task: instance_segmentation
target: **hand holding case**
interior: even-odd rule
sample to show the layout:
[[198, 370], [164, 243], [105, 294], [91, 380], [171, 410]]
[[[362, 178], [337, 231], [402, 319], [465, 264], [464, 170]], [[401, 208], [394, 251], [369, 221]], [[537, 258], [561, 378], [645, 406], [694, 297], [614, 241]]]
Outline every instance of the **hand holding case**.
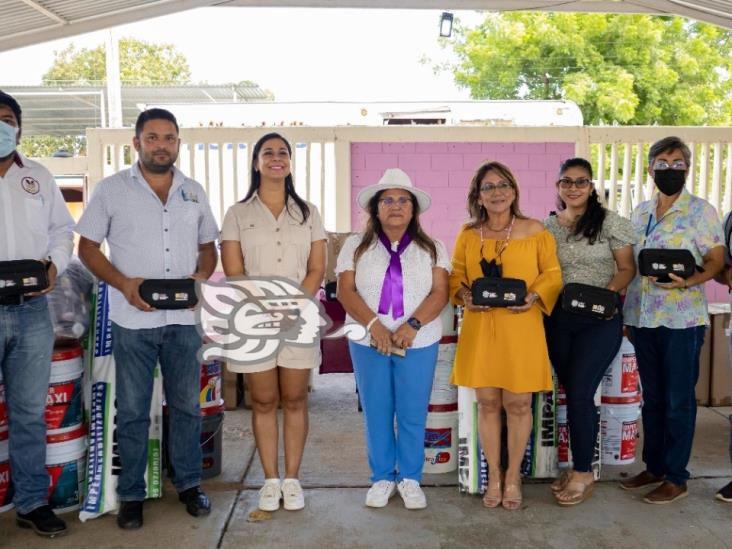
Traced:
[[170, 310], [179, 309], [187, 309], [196, 305], [198, 301], [195, 289], [195, 279], [187, 278], [189, 279], [145, 279], [139, 288], [139, 293], [142, 299], [152, 307], [158, 309], [166, 309]]
[[512, 278], [484, 277], [475, 280], [472, 284], [471, 289], [472, 301], [474, 305], [497, 307], [519, 306], [524, 305], [527, 293], [527, 288], [524, 280]]
[[648, 248], [640, 251], [638, 258], [639, 273], [643, 276], [648, 276], [657, 277], [659, 282], [665, 283], [670, 281], [669, 272], [685, 279], [688, 278], [694, 273], [695, 269], [699, 269], [691, 252], [686, 249], [662, 249]]
[[42, 261], [36, 260], [25, 259], [19, 260], [4, 261], [0, 262], [0, 296], [20, 295], [45, 290], [49, 285], [47, 266]]

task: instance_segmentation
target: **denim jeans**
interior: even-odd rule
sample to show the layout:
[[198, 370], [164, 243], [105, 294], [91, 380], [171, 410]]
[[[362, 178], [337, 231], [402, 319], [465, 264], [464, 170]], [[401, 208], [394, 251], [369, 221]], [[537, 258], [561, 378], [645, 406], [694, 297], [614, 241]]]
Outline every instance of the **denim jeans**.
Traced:
[[196, 355], [203, 342], [194, 325], [171, 325], [150, 329], [127, 329], [112, 323], [112, 333], [116, 375], [117, 437], [121, 466], [117, 489], [120, 501], [139, 501], [145, 499], [145, 486], [144, 475], [147, 463], [147, 451], [154, 369], [159, 361], [162, 371], [164, 392], [169, 414], [169, 433], [168, 448], [175, 477], [173, 481], [178, 493], [200, 484], [202, 457], [200, 442], [201, 423], [199, 402], [200, 366]]
[[667, 480], [677, 485], [684, 485], [690, 476], [686, 468], [690, 458], [696, 419], [696, 405], [695, 388], [699, 373], [699, 357], [705, 334], [704, 325], [685, 329], [670, 329], [665, 327], [649, 328], [630, 328], [635, 349], [643, 394], [643, 405], [642, 412], [644, 440], [643, 449], [643, 459], [649, 472], [657, 476], [665, 475]]
[[49, 478], [46, 468], [46, 434], [45, 409], [49, 383], [51, 359], [54, 337], [46, 297], [41, 295], [20, 305], [0, 305], [0, 360], [6, 393], [6, 402], [9, 420], [9, 449], [11, 473], [15, 491], [13, 502], [18, 512], [27, 513], [47, 503], [49, 486]]
[[[438, 342], [426, 347], [408, 350], [404, 358], [393, 355], [388, 356], [380, 354], [374, 348], [350, 342], [349, 347], [358, 389], [364, 412], [368, 458], [372, 482], [383, 480], [399, 481], [405, 478], [421, 481], [424, 461], [425, 428], [429, 402], [438, 353]], [[396, 433], [394, 427], [396, 417]]]
[[622, 342], [622, 314], [616, 314], [612, 319], [604, 320], [565, 311], [558, 304], [545, 324], [548, 348], [550, 359], [559, 380], [566, 390], [569, 431], [574, 469], [580, 472], [591, 472], [591, 464], [598, 430], [597, 411], [594, 400], [594, 396], [604, 374], [616, 355]]

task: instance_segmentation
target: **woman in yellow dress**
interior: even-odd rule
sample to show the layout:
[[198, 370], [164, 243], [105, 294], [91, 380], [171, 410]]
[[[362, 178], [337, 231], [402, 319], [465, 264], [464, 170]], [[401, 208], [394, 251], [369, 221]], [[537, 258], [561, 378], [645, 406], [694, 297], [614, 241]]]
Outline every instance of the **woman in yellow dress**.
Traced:
[[[519, 207], [519, 187], [509, 168], [498, 162], [487, 162], [479, 167], [472, 179], [468, 199], [468, 209], [472, 219], [459, 233], [454, 249], [450, 279], [450, 294], [455, 304], [466, 306], [451, 381], [457, 385], [475, 388], [479, 411], [478, 428], [481, 444], [489, 466], [489, 480], [483, 502], [486, 507], [496, 507], [502, 503], [505, 509], [519, 509], [522, 501], [520, 467], [532, 426], [532, 393], [552, 390], [552, 379], [542, 316], [551, 313], [563, 285], [554, 239], [540, 221], [523, 216]], [[481, 258], [501, 264], [503, 277], [523, 279], [528, 287], [525, 305], [503, 308], [473, 305], [469, 288], [474, 280], [482, 277]], [[501, 439], [501, 408], [506, 409], [508, 436], [508, 468], [503, 476], [500, 471]]]

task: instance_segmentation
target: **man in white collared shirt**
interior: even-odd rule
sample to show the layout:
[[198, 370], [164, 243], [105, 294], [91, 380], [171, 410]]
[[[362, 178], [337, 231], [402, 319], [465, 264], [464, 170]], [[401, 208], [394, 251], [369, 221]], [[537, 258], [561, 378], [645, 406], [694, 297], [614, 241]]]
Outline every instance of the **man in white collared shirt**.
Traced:
[[[46, 433], [45, 412], [54, 336], [45, 294], [52, 289], [57, 275], [67, 267], [73, 247], [73, 221], [52, 175], [43, 166], [26, 158], [15, 150], [21, 135], [21, 110], [17, 100], [0, 91], [0, 262], [23, 259], [41, 260], [46, 262], [50, 286], [39, 294], [0, 296], [0, 383], [4, 382], [9, 421], [9, 455], [18, 525], [32, 529], [41, 535], [52, 536], [66, 533], [65, 522], [54, 515], [48, 504], [48, 488], [50, 480], [46, 468]], [[0, 447], [8, 444], [0, 435]]]
[[[144, 473], [147, 461], [147, 441], [154, 368], [159, 361], [162, 371], [165, 395], [170, 413], [170, 437], [168, 443], [179, 498], [191, 515], [200, 516], [210, 513], [210, 503], [200, 487], [201, 467], [198, 352], [201, 342], [192, 310], [155, 310], [140, 297], [139, 288], [144, 279], [208, 279], [217, 265], [216, 241], [218, 229], [203, 187], [174, 168], [180, 143], [176, 118], [164, 109], [151, 109], [141, 113], [137, 121], [133, 143], [140, 159], [133, 167], [106, 178], [99, 183], [76, 228], [80, 236], [79, 255], [91, 272], [110, 285], [110, 313], [116, 371], [117, 433], [121, 467], [117, 490], [121, 503], [117, 521], [122, 529], [132, 529], [142, 527], [142, 502], [145, 497]], [[100, 246], [106, 237], [109, 248], [109, 260], [101, 253]]]

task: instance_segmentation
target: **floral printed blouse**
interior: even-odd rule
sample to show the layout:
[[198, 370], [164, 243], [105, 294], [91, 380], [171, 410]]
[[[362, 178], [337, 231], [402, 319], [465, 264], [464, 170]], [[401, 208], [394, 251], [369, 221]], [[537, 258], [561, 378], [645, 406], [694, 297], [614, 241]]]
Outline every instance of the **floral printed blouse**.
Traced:
[[[724, 244], [722, 226], [715, 208], [705, 200], [691, 194], [685, 188], [672, 206], [660, 220], [656, 219], [658, 192], [651, 200], [641, 203], [634, 211], [631, 218], [639, 240], [634, 247], [636, 261], [641, 250], [645, 248], [678, 249], [687, 249], [691, 251], [698, 265], [703, 265], [703, 258], [711, 249]], [[709, 324], [707, 305], [703, 284], [698, 284], [686, 289], [664, 289], [653, 284], [647, 277], [642, 277], [638, 272], [628, 288], [624, 308], [624, 321], [627, 325], [645, 328], [665, 327], [673, 329], [682, 329]]]

